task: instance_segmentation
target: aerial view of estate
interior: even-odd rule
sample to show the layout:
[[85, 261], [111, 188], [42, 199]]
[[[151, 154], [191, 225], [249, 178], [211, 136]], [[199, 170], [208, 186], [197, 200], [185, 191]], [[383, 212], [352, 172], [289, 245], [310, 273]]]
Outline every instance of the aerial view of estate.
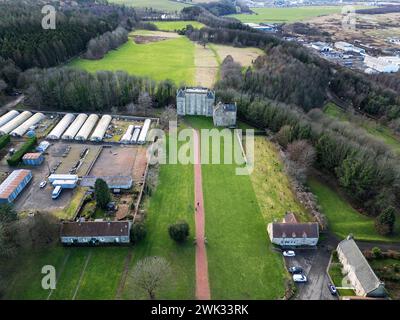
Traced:
[[[0, 0], [0, 300], [70, 300], [165, 301], [336, 300], [339, 306], [343, 300], [400, 300], [400, 1], [378, 2], [338, 0]], [[160, 307], [153, 313], [168, 314], [176, 311]], [[235, 313], [246, 313], [245, 307]]]

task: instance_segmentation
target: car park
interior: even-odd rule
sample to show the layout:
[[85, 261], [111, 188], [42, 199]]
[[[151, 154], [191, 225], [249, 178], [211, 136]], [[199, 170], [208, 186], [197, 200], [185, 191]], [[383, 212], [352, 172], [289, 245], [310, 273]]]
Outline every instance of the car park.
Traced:
[[294, 274], [293, 277], [293, 281], [299, 283], [303, 283], [307, 282], [307, 277], [303, 274]]
[[295, 274], [300, 274], [304, 271], [303, 270], [301, 267], [293, 266], [294, 267], [289, 267], [288, 270], [290, 273]]
[[283, 256], [288, 257], [293, 257], [295, 256], [295, 252], [292, 250], [287, 250], [283, 251]]

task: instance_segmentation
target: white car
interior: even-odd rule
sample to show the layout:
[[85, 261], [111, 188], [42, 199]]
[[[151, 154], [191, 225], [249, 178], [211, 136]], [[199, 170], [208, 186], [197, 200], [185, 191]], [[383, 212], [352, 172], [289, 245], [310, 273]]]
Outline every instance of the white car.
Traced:
[[47, 184], [47, 181], [45, 180], [41, 182], [40, 182], [39, 186], [40, 188], [44, 188]]
[[283, 251], [283, 256], [288, 257], [293, 257], [295, 256], [295, 252], [291, 250], [286, 250], [288, 251]]
[[302, 283], [307, 282], [307, 277], [305, 275], [301, 274], [294, 274], [293, 276], [293, 280], [294, 282], [298, 282]]

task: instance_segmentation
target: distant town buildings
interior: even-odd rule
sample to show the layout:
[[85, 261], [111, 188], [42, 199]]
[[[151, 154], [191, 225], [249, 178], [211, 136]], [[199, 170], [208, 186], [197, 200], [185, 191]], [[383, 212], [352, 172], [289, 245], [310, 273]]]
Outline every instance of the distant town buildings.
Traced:
[[186, 88], [178, 90], [177, 95], [177, 115], [199, 115], [212, 117], [213, 113], [213, 107], [215, 103], [215, 92], [209, 89], [201, 87], [186, 87]]
[[237, 108], [236, 103], [225, 104], [220, 102], [214, 107], [213, 114], [213, 118], [214, 126], [229, 127], [235, 127], [236, 125], [237, 113]]
[[[399, 71], [400, 67], [400, 57], [394, 57], [386, 56], [374, 57], [367, 55], [366, 55], [364, 59], [364, 64], [373, 71], [378, 72], [390, 73]], [[369, 73], [371, 72], [367, 71], [365, 72]]]
[[347, 42], [339, 41], [340, 42], [335, 42], [334, 45], [335, 48], [344, 52], [351, 53], [365, 54], [365, 49], [357, 47], [352, 44]]

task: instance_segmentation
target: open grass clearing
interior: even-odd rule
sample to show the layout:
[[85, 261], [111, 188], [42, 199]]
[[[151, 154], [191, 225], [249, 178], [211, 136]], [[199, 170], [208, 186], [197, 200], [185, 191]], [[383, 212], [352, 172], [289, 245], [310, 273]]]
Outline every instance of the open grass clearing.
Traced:
[[307, 6], [303, 7], [277, 8], [251, 8], [256, 14], [241, 14], [229, 15], [243, 22], [248, 23], [286, 23], [302, 21], [315, 17], [320, 16], [332, 14], [341, 12], [342, 8], [341, 6]]
[[186, 4], [180, 3], [176, 1], [166, 0], [110, 0], [109, 2], [123, 5], [141, 8], [151, 8], [159, 10], [172, 12], [179, 11], [186, 7], [190, 6], [190, 4]]
[[195, 45], [195, 68], [196, 66], [195, 81], [196, 85], [212, 88], [216, 81], [219, 70], [219, 64], [216, 56], [215, 55], [214, 51], [210, 49], [210, 45], [206, 46], [205, 47], [197, 43]]
[[[251, 180], [249, 176], [240, 176], [235, 174], [236, 164], [203, 164], [202, 169], [206, 227], [208, 266], [211, 292], [212, 299], [276, 299], [284, 296], [284, 284], [286, 276], [282, 258], [277, 252], [273, 251], [266, 232], [266, 223], [260, 210], [254, 191]], [[186, 117], [185, 120], [193, 127], [199, 129], [208, 129], [213, 128], [212, 119], [203, 117]], [[224, 144], [221, 140], [221, 152], [223, 153]]]
[[396, 241], [400, 241], [400, 224], [399, 217], [396, 219], [395, 234], [394, 236], [382, 236], [377, 233], [374, 226], [374, 219], [370, 217], [363, 215], [357, 211], [340, 195], [333, 189], [321, 181], [314, 178], [310, 178], [308, 184], [312, 192], [317, 196], [318, 202], [322, 209], [328, 220], [328, 229], [342, 239], [352, 233], [356, 240], [373, 241], [382, 241], [387, 242]]
[[208, 45], [217, 53], [219, 61], [222, 62], [229, 55], [231, 55], [235, 62], [241, 63], [242, 67], [247, 67], [252, 66], [253, 62], [257, 59], [257, 57], [265, 53], [260, 49], [251, 47], [242, 48], [230, 46], [221, 45], [213, 44]]
[[116, 50], [111, 51], [105, 55], [104, 59], [96, 60], [88, 60], [80, 58], [73, 60], [70, 64], [70, 66], [86, 70], [90, 72], [95, 72], [101, 70], [106, 70], [115, 71], [122, 70], [134, 75], [145, 76], [158, 81], [167, 79], [171, 79], [178, 85], [183, 82], [190, 85], [194, 83], [195, 68], [194, 63], [194, 51], [195, 53], [194, 43], [185, 37], [178, 37], [157, 42], [153, 42], [142, 44], [138, 44], [130, 40]]
[[155, 24], [159, 30], [164, 31], [176, 31], [184, 29], [187, 25], [191, 25], [196, 29], [200, 29], [205, 26], [205, 25], [197, 21], [152, 21], [151, 23]]

